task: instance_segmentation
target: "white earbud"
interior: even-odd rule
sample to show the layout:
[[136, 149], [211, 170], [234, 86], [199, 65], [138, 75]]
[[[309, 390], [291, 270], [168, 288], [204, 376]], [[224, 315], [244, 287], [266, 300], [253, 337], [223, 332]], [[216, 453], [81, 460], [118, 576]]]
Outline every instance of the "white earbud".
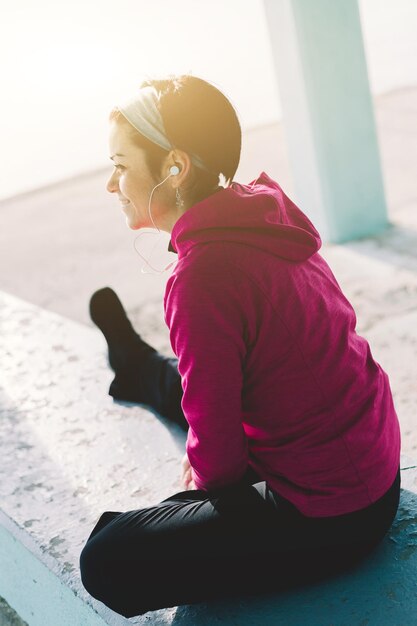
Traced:
[[170, 167], [170, 175], [175, 175], [179, 174], [180, 170], [176, 165]]

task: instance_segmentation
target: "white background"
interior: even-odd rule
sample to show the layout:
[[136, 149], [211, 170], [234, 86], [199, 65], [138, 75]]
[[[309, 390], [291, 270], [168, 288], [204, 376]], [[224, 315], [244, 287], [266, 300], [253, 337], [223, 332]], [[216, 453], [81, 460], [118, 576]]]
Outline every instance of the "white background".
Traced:
[[[72, 0], [66, 3], [55, 0], [14, 0], [2, 6], [0, 26], [1, 92], [0, 126], [1, 154], [0, 199], [85, 172], [109, 166], [107, 139], [109, 110], [120, 100], [128, 95], [148, 76], [190, 72], [214, 83], [229, 97], [237, 110], [244, 130], [279, 120], [281, 115], [278, 89], [274, 76], [262, 0], [117, 0]], [[372, 94], [377, 94], [417, 82], [417, 2], [413, 0], [359, 0]]]

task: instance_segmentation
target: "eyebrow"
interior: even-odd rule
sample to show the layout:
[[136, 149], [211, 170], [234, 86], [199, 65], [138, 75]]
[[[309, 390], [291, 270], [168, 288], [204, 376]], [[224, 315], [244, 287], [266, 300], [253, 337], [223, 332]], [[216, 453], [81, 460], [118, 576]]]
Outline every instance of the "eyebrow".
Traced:
[[117, 153], [115, 154], [113, 156], [109, 157], [112, 161], [114, 158], [115, 157], [124, 157], [125, 155]]

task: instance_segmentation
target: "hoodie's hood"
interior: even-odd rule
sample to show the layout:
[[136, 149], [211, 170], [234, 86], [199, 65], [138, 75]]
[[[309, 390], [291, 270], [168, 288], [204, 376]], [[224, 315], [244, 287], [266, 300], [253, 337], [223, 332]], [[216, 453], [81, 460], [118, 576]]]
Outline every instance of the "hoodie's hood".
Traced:
[[190, 207], [177, 221], [173, 227], [169, 249], [178, 253], [179, 258], [185, 256], [193, 246], [212, 241], [224, 241], [237, 242], [267, 251], [278, 257], [293, 261], [304, 261], [321, 248], [321, 237], [309, 219], [285, 194], [278, 183], [262, 172], [258, 178], [247, 185], [235, 182]]

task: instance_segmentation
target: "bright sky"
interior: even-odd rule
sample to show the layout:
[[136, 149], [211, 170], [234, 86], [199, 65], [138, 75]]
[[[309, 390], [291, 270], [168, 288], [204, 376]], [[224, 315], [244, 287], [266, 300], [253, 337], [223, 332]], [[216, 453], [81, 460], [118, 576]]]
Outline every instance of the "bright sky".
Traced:
[[[3, 9], [0, 30], [0, 49], [2, 88], [0, 127], [2, 153], [0, 165], [2, 173], [1, 198], [108, 164], [107, 121], [109, 109], [127, 95], [147, 76], [189, 72], [213, 82], [229, 97], [236, 108], [244, 128], [262, 125], [280, 119], [279, 96], [270, 55], [270, 46], [262, 0], [132, 0], [74, 0], [64, 3], [48, 0], [13, 0]], [[417, 40], [416, 36], [417, 4], [414, 0], [360, 0], [372, 92], [380, 92], [407, 84], [417, 83]]]

